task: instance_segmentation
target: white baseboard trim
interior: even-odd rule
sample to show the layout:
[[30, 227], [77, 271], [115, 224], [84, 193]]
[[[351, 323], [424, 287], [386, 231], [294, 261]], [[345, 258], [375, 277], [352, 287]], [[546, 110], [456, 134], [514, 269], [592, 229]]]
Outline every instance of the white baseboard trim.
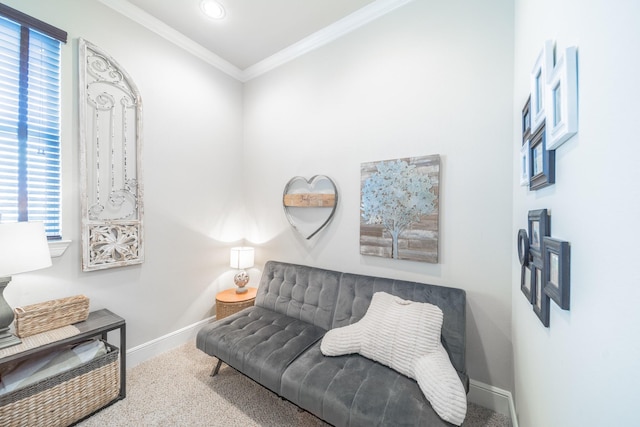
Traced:
[[468, 399], [470, 402], [474, 403], [510, 417], [512, 427], [518, 427], [517, 414], [516, 416], [515, 406], [511, 392], [471, 379], [470, 380]]
[[127, 369], [132, 368], [143, 362], [186, 343], [195, 338], [198, 331], [202, 326], [215, 320], [215, 316], [213, 316], [160, 337], [127, 350]]

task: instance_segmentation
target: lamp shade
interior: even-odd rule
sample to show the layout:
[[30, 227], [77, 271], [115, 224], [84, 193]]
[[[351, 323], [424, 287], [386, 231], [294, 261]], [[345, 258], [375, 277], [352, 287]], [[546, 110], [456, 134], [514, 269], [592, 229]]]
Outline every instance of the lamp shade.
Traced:
[[15, 274], [28, 272], [48, 267], [52, 265], [50, 254], [43, 222], [17, 222], [15, 223], [4, 223], [0, 224], [0, 277], [8, 277]]
[[237, 269], [244, 269], [253, 267], [254, 263], [254, 247], [233, 247], [230, 251], [230, 267]]

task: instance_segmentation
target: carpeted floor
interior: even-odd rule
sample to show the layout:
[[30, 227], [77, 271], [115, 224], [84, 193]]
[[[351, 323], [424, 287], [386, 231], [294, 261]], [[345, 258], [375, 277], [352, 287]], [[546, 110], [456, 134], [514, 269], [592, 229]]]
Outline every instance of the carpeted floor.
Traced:
[[[191, 342], [130, 369], [127, 376], [127, 397], [79, 424], [80, 427], [154, 426], [179, 427], [196, 426], [214, 426], [237, 427], [258, 426], [278, 427], [293, 426], [300, 427], [329, 426], [324, 422], [284, 400], [224, 364], [215, 379], [209, 376], [216, 360], [195, 348], [195, 344]], [[509, 427], [508, 417], [470, 403], [464, 427]]]

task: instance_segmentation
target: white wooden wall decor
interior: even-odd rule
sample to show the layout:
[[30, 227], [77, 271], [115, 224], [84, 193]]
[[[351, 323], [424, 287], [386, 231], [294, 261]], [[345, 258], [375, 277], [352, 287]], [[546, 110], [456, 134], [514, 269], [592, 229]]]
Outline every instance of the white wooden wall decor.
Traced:
[[143, 229], [143, 197], [141, 152], [142, 148], [142, 103], [140, 95], [133, 81], [116, 61], [99, 48], [85, 40], [79, 39], [79, 110], [82, 229], [82, 271], [90, 271], [136, 264], [144, 262]]

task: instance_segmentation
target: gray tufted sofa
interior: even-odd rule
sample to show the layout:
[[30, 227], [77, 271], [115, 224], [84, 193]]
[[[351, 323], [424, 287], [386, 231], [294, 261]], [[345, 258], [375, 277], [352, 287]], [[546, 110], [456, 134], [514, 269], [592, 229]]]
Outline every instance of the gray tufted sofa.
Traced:
[[346, 273], [273, 261], [265, 265], [254, 306], [205, 326], [198, 332], [196, 345], [202, 351], [217, 358], [284, 398], [335, 426], [451, 426], [436, 414], [415, 381], [385, 366], [356, 354], [326, 358], [320, 351], [320, 342], [327, 330], [352, 324], [363, 317], [375, 292], [382, 291], [410, 300], [435, 304], [443, 311], [442, 342], [467, 392], [469, 384], [465, 364], [465, 320], [466, 294], [460, 289]]

